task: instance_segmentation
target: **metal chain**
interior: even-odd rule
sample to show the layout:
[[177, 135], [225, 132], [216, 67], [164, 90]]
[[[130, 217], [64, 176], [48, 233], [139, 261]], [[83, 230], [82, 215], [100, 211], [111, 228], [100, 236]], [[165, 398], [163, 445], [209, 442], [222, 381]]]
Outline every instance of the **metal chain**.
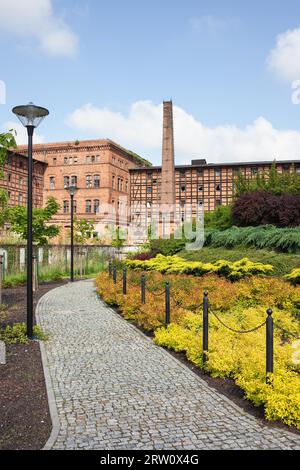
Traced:
[[148, 292], [154, 296], [158, 297], [163, 295], [164, 293], [165, 295], [165, 290], [162, 291], [158, 293], [151, 291], [146, 285], [146, 288], [147, 292]]
[[223, 326], [229, 330], [235, 333], [241, 334], [245, 334], [254, 332], [258, 330], [263, 327], [266, 323], [266, 320], [260, 325], [252, 329], [246, 330], [236, 330], [230, 327], [224, 323], [212, 309], [210, 305], [209, 304], [209, 309], [210, 311]]
[[276, 327], [285, 333], [295, 338], [295, 339], [300, 340], [300, 337], [295, 335], [295, 334], [290, 332], [287, 330], [286, 330], [280, 326], [276, 323], [274, 322], [275, 327]]

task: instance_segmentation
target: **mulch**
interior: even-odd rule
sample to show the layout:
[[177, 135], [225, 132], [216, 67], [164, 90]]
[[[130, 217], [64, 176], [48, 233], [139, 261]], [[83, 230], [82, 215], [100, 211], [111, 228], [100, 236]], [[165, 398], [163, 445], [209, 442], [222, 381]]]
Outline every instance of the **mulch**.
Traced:
[[[27, 345], [8, 345], [6, 349], [6, 365], [0, 365], [0, 450], [39, 450], [44, 446], [50, 435], [52, 426], [49, 412], [47, 396], [39, 346], [34, 340]], [[16, 322], [26, 322], [26, 285], [3, 290], [3, 304], [8, 305], [8, 316], [0, 321], [0, 326], [11, 325]], [[42, 296], [50, 290], [63, 284], [63, 282], [53, 282], [40, 285], [38, 292], [34, 294], [34, 307]]]

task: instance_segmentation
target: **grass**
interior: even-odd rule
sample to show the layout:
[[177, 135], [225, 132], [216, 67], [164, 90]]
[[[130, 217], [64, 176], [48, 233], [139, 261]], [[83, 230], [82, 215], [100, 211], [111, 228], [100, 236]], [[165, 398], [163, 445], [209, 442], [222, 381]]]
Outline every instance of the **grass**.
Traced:
[[191, 261], [214, 262], [223, 259], [233, 262], [245, 257], [249, 258], [251, 261], [264, 263], [265, 264], [272, 264], [274, 268], [273, 275], [281, 277], [289, 273], [294, 269], [300, 267], [300, 254], [290, 254], [274, 252], [274, 251], [261, 250], [250, 248], [241, 248], [229, 249], [221, 248], [205, 247], [201, 250], [191, 251], [183, 250], [177, 254], [180, 256]]
[[[70, 278], [70, 272], [60, 268], [56, 266], [47, 266], [39, 269], [38, 279], [39, 277], [39, 283], [45, 282], [58, 281]], [[8, 288], [26, 284], [26, 272], [21, 273], [6, 274], [3, 283], [3, 288]], [[96, 273], [97, 274], [104, 270], [104, 264], [102, 263], [100, 264], [94, 264], [88, 267], [82, 277], [83, 279], [87, 279], [94, 278]], [[75, 270], [75, 278], [80, 278], [78, 270]]]

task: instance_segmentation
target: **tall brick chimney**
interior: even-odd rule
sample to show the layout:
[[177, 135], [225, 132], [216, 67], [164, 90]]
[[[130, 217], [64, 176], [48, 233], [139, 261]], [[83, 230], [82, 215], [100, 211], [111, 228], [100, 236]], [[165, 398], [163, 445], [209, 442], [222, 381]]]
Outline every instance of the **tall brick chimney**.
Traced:
[[175, 172], [174, 149], [173, 120], [173, 108], [172, 101], [167, 101], [163, 103], [163, 138], [162, 161], [162, 174], [161, 197], [161, 205], [175, 205]]

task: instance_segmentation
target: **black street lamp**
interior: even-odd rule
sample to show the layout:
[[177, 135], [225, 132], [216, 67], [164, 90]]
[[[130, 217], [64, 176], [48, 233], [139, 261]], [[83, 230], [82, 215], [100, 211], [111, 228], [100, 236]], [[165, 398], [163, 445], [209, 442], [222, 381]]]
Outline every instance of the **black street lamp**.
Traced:
[[70, 278], [71, 282], [74, 282], [74, 196], [76, 193], [78, 189], [75, 185], [73, 185], [65, 188], [69, 193], [71, 200], [71, 274]]
[[27, 335], [29, 339], [33, 339], [33, 266], [32, 268], [33, 260], [32, 224], [32, 192], [33, 170], [32, 152], [33, 146], [33, 139], [34, 129], [38, 127], [43, 120], [49, 113], [48, 109], [36, 106], [31, 102], [27, 105], [14, 107], [12, 111], [19, 119], [23, 125], [23, 126], [27, 128], [28, 140], [28, 182], [27, 205], [27, 216], [28, 220], [27, 225]]

